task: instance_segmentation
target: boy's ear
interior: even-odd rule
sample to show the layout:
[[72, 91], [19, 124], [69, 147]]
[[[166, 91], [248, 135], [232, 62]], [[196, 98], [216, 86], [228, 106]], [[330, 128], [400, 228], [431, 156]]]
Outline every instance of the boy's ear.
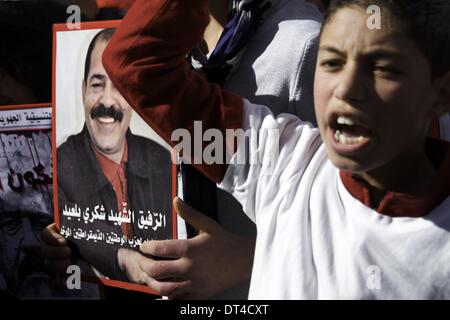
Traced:
[[437, 99], [433, 107], [433, 112], [434, 116], [439, 117], [446, 113], [450, 113], [450, 70], [436, 80], [436, 89]]

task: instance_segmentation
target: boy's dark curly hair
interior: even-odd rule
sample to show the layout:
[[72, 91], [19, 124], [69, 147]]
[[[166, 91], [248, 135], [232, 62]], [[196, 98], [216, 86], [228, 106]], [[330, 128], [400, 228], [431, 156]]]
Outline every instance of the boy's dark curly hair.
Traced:
[[325, 21], [323, 26], [330, 22], [337, 11], [345, 7], [357, 6], [365, 9], [372, 5], [378, 5], [382, 11], [381, 15], [388, 18], [384, 24], [405, 34], [411, 38], [417, 45], [420, 50], [425, 56], [430, 64], [433, 76], [438, 77], [444, 74], [450, 70], [450, 0], [332, 0], [326, 14]]

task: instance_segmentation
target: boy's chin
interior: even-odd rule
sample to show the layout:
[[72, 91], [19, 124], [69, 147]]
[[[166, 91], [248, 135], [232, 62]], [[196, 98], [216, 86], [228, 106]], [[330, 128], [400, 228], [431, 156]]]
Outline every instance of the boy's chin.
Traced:
[[334, 166], [341, 170], [353, 173], [360, 173], [368, 171], [370, 168], [370, 164], [367, 163], [359, 159], [353, 159], [339, 155], [333, 154], [329, 154], [329, 158], [331, 162], [332, 162]]

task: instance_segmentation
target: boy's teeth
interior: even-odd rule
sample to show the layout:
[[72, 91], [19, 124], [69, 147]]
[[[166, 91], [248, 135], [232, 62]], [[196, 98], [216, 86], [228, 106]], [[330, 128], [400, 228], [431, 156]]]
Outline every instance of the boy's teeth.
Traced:
[[347, 117], [343, 116], [339, 116], [337, 119], [337, 123], [341, 125], [346, 125], [351, 126], [355, 125], [355, 122], [351, 119]]
[[348, 145], [362, 143], [364, 139], [364, 137], [363, 136], [355, 137], [350, 137], [346, 135], [338, 130], [335, 133], [335, 140], [339, 142], [340, 143]]

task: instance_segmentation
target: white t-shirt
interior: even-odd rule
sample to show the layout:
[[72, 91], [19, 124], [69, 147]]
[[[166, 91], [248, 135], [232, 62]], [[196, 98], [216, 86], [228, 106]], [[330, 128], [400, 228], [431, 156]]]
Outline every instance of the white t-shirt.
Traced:
[[[246, 48], [238, 67], [230, 76], [224, 84], [224, 88], [255, 103], [268, 105], [274, 114], [286, 112], [295, 114], [304, 120], [315, 123], [315, 118], [313, 104], [313, 83], [318, 41], [322, 19], [320, 12], [313, 4], [303, 0], [277, 0], [272, 7], [266, 14], [266, 18], [259, 25]], [[217, 196], [217, 214], [218, 222], [229, 231], [236, 234], [245, 235], [257, 234], [254, 226], [242, 212], [240, 205], [226, 192], [218, 191]], [[240, 287], [229, 290], [213, 298], [220, 299], [245, 299], [248, 295], [249, 282], [245, 282]]]
[[[243, 206], [245, 213], [256, 223], [258, 232], [249, 298], [256, 299], [428, 299], [450, 298], [450, 196], [424, 218], [394, 218], [379, 214], [356, 199], [346, 190], [339, 176], [339, 170], [328, 160], [325, 147], [321, 140], [318, 129], [311, 128], [294, 116], [282, 114], [275, 118], [267, 108], [244, 101], [244, 130], [251, 128], [259, 131], [251, 135], [250, 145], [256, 142], [259, 159], [272, 160], [272, 166], [257, 164], [237, 164], [237, 154], [235, 154], [220, 187], [233, 194]], [[268, 129], [280, 131], [279, 141], [270, 138]]]

